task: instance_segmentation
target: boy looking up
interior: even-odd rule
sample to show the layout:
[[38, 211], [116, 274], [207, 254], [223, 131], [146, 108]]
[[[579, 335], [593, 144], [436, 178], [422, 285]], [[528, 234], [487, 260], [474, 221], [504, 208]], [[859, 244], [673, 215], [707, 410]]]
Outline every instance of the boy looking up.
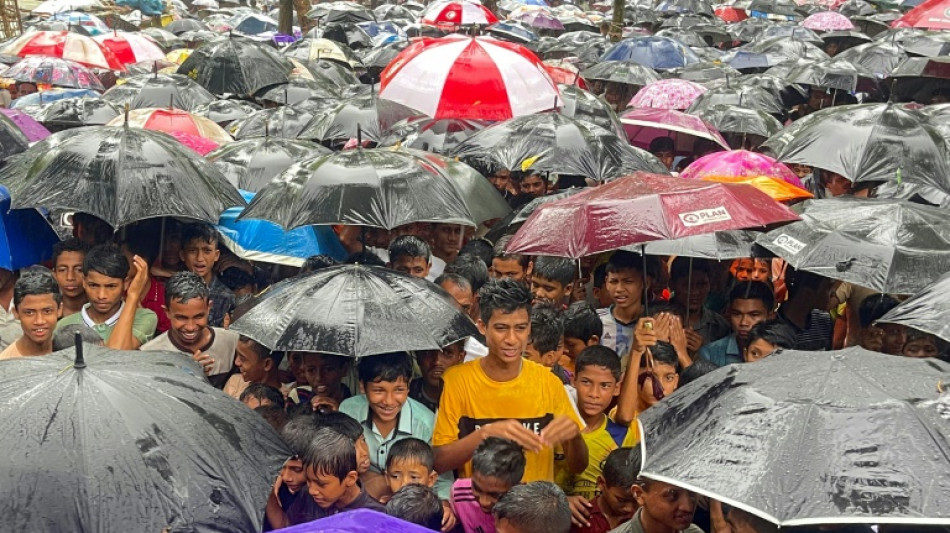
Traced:
[[630, 521], [612, 530], [611, 533], [666, 533], [671, 532], [694, 533], [703, 533], [702, 529], [691, 523], [695, 512], [697, 501], [696, 494], [687, 490], [667, 483], [645, 479], [640, 479], [632, 488], [633, 495], [640, 507]]
[[535, 302], [547, 302], [559, 307], [566, 305], [571, 296], [576, 272], [576, 265], [570, 260], [565, 258], [546, 256], [540, 256], [536, 258], [531, 276], [531, 288]]
[[612, 255], [606, 265], [605, 287], [614, 303], [609, 307], [599, 311], [603, 326], [603, 334], [600, 340], [600, 344], [614, 350], [622, 358], [629, 352], [632, 345], [634, 327], [643, 312], [642, 300], [646, 283], [642, 257], [638, 254], [621, 250]]
[[699, 357], [707, 360], [719, 366], [744, 362], [743, 354], [748, 344], [747, 339], [749, 331], [757, 324], [775, 317], [774, 308], [774, 295], [771, 288], [766, 283], [758, 281], [745, 281], [737, 284], [729, 293], [729, 302], [727, 310], [727, 317], [733, 329], [733, 333], [719, 340], [702, 347], [699, 352]]
[[208, 321], [212, 327], [223, 327], [225, 316], [233, 309], [235, 301], [234, 293], [218, 279], [214, 272], [214, 266], [220, 257], [219, 242], [219, 234], [210, 224], [198, 223], [184, 226], [182, 230], [182, 246], [180, 254], [181, 259], [186, 269], [197, 274], [209, 288], [211, 309]]
[[77, 238], [70, 238], [53, 245], [52, 267], [53, 275], [58, 283], [62, 297], [62, 318], [79, 312], [88, 300], [86, 296], [83, 284], [83, 262], [89, 247]]
[[391, 242], [388, 250], [389, 254], [389, 262], [387, 266], [392, 269], [417, 278], [427, 279], [431, 268], [431, 252], [429, 246], [421, 239], [412, 235], [407, 235], [396, 238]]
[[459, 479], [454, 483], [451, 493], [451, 506], [465, 533], [490, 533], [494, 531], [494, 521], [491, 515], [492, 509], [499, 499], [510, 489], [520, 483], [525, 471], [525, 456], [521, 447], [513, 441], [495, 437], [487, 437], [476, 449], [472, 458], [472, 473], [470, 478]]
[[44, 355], [52, 353], [53, 334], [61, 310], [62, 298], [58, 285], [51, 274], [45, 268], [41, 270], [25, 271], [15, 283], [12, 300], [14, 317], [19, 321], [23, 334], [0, 353], [0, 360], [22, 357]]

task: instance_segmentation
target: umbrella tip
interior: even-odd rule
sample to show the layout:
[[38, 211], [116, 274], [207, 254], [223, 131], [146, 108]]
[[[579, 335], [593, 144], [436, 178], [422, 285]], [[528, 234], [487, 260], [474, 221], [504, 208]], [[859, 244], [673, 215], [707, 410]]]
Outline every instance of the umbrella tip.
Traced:
[[83, 351], [83, 343], [82, 336], [78, 331], [75, 335], [75, 357], [74, 368], [79, 369], [85, 368], [86, 364], [84, 360]]

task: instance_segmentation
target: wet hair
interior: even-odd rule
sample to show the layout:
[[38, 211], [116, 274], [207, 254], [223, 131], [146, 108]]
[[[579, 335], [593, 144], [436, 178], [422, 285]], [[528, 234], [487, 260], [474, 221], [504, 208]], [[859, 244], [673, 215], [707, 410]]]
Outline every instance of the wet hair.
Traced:
[[358, 264], [368, 266], [377, 266], [386, 267], [385, 263], [377, 254], [365, 249], [362, 251], [349, 255], [344, 262], [346, 264]]
[[696, 380], [705, 375], [718, 369], [719, 367], [714, 363], [705, 359], [700, 358], [696, 358], [691, 365], [682, 370], [678, 386], [682, 387], [691, 382]]
[[68, 324], [59, 328], [54, 331], [52, 351], [58, 351], [71, 348], [75, 346], [75, 337], [77, 333], [80, 334], [82, 342], [97, 345], [104, 345], [103, 339], [95, 330], [83, 323], [77, 323], [75, 324]]
[[299, 274], [303, 274], [330, 267], [340, 265], [339, 261], [329, 255], [319, 254], [307, 258], [300, 269]]
[[564, 336], [578, 339], [586, 343], [595, 336], [599, 338], [603, 336], [603, 323], [595, 310], [587, 302], [579, 301], [571, 304], [563, 313], [564, 323]]
[[450, 273], [444, 273], [436, 278], [434, 282], [435, 284], [440, 286], [444, 283], [447, 282], [458, 287], [463, 290], [472, 290], [472, 286], [468, 279], [458, 274]]
[[487, 268], [491, 261], [493, 254], [493, 246], [491, 242], [484, 238], [475, 238], [466, 242], [460, 249], [459, 255], [469, 255], [481, 260], [486, 267]]
[[203, 243], [208, 243], [213, 244], [217, 247], [220, 237], [217, 231], [212, 225], [205, 223], [193, 223], [182, 226], [180, 242], [183, 248], [193, 241], [198, 240]]
[[574, 262], [569, 259], [565, 258], [549, 256], [539, 256], [535, 259], [532, 274], [548, 280], [560, 283], [563, 288], [573, 282], [576, 274], [576, 266]]
[[115, 244], [108, 243], [95, 246], [86, 253], [83, 264], [83, 272], [87, 275], [91, 272], [96, 272], [106, 277], [125, 280], [130, 270], [130, 266], [128, 261], [125, 256]]
[[603, 346], [595, 345], [584, 348], [577, 357], [575, 364], [575, 377], [586, 368], [589, 366], [597, 366], [605, 368], [609, 371], [615, 380], [619, 380], [622, 372], [620, 359], [617, 353], [613, 349]]
[[262, 402], [265, 400], [283, 410], [285, 406], [285, 399], [282, 392], [277, 388], [261, 383], [251, 383], [241, 394], [239, 399], [242, 402], [249, 398], [254, 398]]
[[241, 334], [238, 343], [251, 347], [253, 351], [257, 354], [260, 359], [269, 358], [273, 361], [275, 369], [281, 362], [284, 355], [284, 351], [271, 350], [255, 340]]
[[688, 278], [692, 269], [692, 274], [701, 273], [706, 274], [707, 276], [711, 275], [711, 269], [708, 261], [701, 259], [693, 259], [691, 263], [690, 257], [678, 256], [670, 263], [669, 274], [671, 280], [682, 278]]
[[506, 235], [498, 240], [494, 245], [492, 259], [499, 258], [505, 260], [516, 260], [523, 269], [527, 269], [530, 262], [530, 257], [522, 254], [510, 254], [505, 251], [512, 238], [512, 235]]
[[535, 481], [513, 487], [503, 495], [493, 507], [492, 514], [496, 521], [506, 520], [518, 531], [536, 531], [548, 533], [568, 533], [571, 528], [571, 511], [566, 495], [557, 485], [548, 481]]
[[681, 323], [685, 323], [687, 312], [685, 306], [669, 301], [658, 301], [660, 302], [651, 303], [649, 308], [650, 316], [656, 318], [659, 314], [666, 313], [674, 315], [680, 319]]
[[362, 425], [354, 418], [338, 411], [323, 413], [314, 413], [317, 418], [317, 423], [321, 427], [328, 427], [352, 440], [355, 444], [363, 434]]
[[605, 274], [618, 273], [625, 270], [634, 270], [644, 276], [644, 264], [643, 257], [637, 253], [624, 250], [619, 250], [611, 255], [605, 267]]
[[390, 499], [385, 505], [386, 514], [423, 527], [433, 531], [440, 531], [442, 522], [443, 510], [440, 498], [432, 488], [416, 483], [412, 483], [402, 486]]
[[526, 463], [525, 455], [521, 447], [516, 443], [506, 439], [495, 437], [487, 437], [476, 447], [472, 457], [472, 470], [484, 476], [498, 478], [510, 486], [518, 484], [523, 477]]
[[785, 283], [787, 290], [789, 299], [793, 298], [798, 294], [801, 289], [815, 288], [821, 283], [829, 278], [810, 272], [802, 270], [797, 270], [790, 266], [786, 269], [785, 276]]
[[506, 315], [524, 308], [530, 315], [532, 296], [530, 290], [523, 284], [508, 278], [489, 280], [478, 292], [480, 317], [486, 327], [495, 310], [499, 310]]
[[747, 338], [747, 345], [757, 340], [763, 340], [781, 349], [794, 349], [796, 342], [796, 335], [792, 328], [783, 322], [777, 319], [771, 319], [759, 323], [752, 327], [749, 332]]
[[361, 359], [357, 366], [359, 380], [363, 383], [380, 382], [396, 382], [400, 377], [404, 379], [407, 385], [411, 379], [413, 371], [412, 362], [408, 353], [404, 352], [394, 352], [368, 356]]
[[410, 437], [396, 441], [390, 448], [388, 456], [386, 460], [386, 468], [388, 468], [395, 462], [404, 462], [417, 463], [425, 467], [428, 472], [434, 471], [434, 453], [432, 447], [424, 441], [417, 438]]
[[774, 309], [775, 299], [772, 288], [764, 282], [758, 281], [746, 281], [739, 282], [729, 291], [728, 300], [730, 303], [738, 299], [755, 300], [761, 300], [769, 313]]
[[429, 245], [424, 241], [418, 237], [413, 235], [403, 235], [393, 240], [390, 244], [388, 250], [390, 260], [390, 264], [394, 264], [399, 258], [406, 257], [423, 257], [427, 262], [431, 262], [431, 251]]
[[286, 411], [281, 407], [272, 403], [271, 405], [261, 405], [253, 410], [261, 416], [261, 417], [279, 433], [280, 433], [285, 426], [288, 418]]
[[354, 441], [348, 437], [328, 427], [318, 429], [314, 434], [310, 443], [301, 459], [305, 468], [327, 476], [332, 476], [341, 481], [353, 472], [357, 472], [358, 466]]
[[189, 271], [181, 271], [172, 275], [165, 284], [165, 306], [169, 310], [173, 301], [184, 303], [196, 298], [202, 299], [207, 302], [210, 298], [210, 292], [208, 287], [200, 276], [193, 272]]
[[57, 306], [62, 302], [62, 295], [58, 284], [52, 274], [48, 269], [43, 268], [42, 270], [36, 269], [37, 270], [24, 271], [14, 285], [12, 300], [15, 308], [18, 308], [25, 297], [33, 295], [41, 295], [50, 294], [53, 298]]
[[[670, 343], [662, 341], [657, 341], [656, 345], [650, 347], [650, 351], [655, 364], [666, 364], [674, 367], [677, 373], [680, 371], [680, 363], [674, 347]], [[641, 360], [640, 368], [646, 368], [647, 358], [644, 356]]]
[[652, 154], [659, 152], [675, 152], [675, 143], [671, 137], [657, 137], [652, 140], [649, 145], [648, 151]]
[[153, 234], [142, 227], [136, 227], [127, 229], [125, 239], [120, 243], [120, 247], [126, 248], [130, 254], [139, 256], [149, 265], [154, 263], [159, 254], [159, 243], [154, 239]]
[[92, 241], [97, 244], [108, 243], [113, 238], [114, 230], [106, 221], [92, 214], [80, 212], [75, 212], [72, 217], [73, 227], [83, 226], [86, 231], [91, 231], [92, 235]]
[[886, 294], [879, 293], [870, 295], [864, 298], [858, 307], [858, 311], [859, 321], [862, 328], [867, 328], [882, 317], [899, 303], [896, 299]]
[[617, 487], [628, 489], [635, 484], [641, 469], [641, 458], [639, 445], [632, 447], [624, 447], [616, 449], [610, 452], [604, 460], [602, 464], [602, 474], [605, 484], [608, 488]]
[[307, 451], [317, 432], [322, 429], [328, 429], [345, 437], [353, 444], [362, 436], [362, 427], [359, 422], [345, 414], [336, 411], [324, 414], [316, 413], [311, 410], [295, 416], [291, 417], [281, 432], [282, 437], [296, 457], [302, 457]]
[[452, 263], [446, 266], [443, 272], [445, 274], [454, 274], [459, 275], [467, 279], [471, 285], [474, 293], [477, 293], [488, 280], [489, 276], [488, 268], [482, 260], [469, 254], [460, 253]]
[[604, 264], [598, 265], [594, 270], [592, 276], [592, 286], [595, 288], [602, 288], [606, 285], [607, 267], [605, 262]]
[[224, 270], [218, 275], [218, 279], [229, 289], [234, 291], [247, 286], [254, 287], [256, 283], [254, 276], [253, 276], [241, 268], [231, 266]]
[[52, 250], [52, 264], [55, 266], [60, 255], [71, 252], [76, 253], [86, 254], [90, 248], [87, 244], [75, 237], [71, 237], [63, 241], [54, 244]]
[[529, 342], [540, 354], [544, 354], [556, 350], [562, 339], [564, 330], [563, 325], [563, 319], [561, 313], [557, 309], [550, 305], [544, 303], [533, 306], [530, 312], [531, 322], [531, 329]]

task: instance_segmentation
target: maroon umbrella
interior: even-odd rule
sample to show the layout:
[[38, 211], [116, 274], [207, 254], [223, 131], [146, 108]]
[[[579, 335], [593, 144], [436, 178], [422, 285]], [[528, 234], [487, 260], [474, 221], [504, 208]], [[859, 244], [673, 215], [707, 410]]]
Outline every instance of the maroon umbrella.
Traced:
[[764, 193], [748, 185], [690, 181], [661, 175], [638, 172], [560, 200], [544, 204], [535, 211], [515, 234], [507, 249], [511, 253], [577, 258], [650, 241], [674, 239], [725, 230], [745, 229], [798, 220], [796, 214]]

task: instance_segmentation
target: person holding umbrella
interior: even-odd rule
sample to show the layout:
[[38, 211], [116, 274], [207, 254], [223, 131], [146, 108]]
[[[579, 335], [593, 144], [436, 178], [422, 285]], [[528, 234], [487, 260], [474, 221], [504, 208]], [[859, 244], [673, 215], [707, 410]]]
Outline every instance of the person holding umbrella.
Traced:
[[0, 353], [0, 360], [22, 357], [44, 355], [52, 353], [53, 334], [62, 305], [62, 295], [55, 280], [48, 270], [26, 271], [15, 283], [13, 298], [13, 314], [19, 322], [24, 334]]

